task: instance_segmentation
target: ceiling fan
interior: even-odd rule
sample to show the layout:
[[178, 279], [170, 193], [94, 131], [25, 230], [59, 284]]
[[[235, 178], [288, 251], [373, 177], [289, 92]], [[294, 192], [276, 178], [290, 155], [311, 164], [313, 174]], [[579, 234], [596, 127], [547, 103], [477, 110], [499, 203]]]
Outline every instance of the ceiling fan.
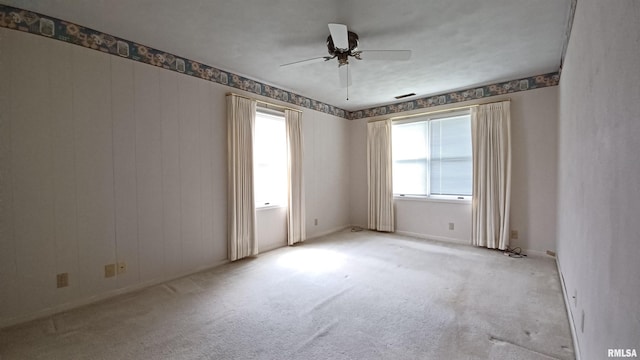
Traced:
[[330, 56], [323, 56], [280, 65], [282, 67], [307, 64], [331, 60], [337, 58], [339, 71], [340, 83], [342, 87], [348, 87], [351, 83], [351, 75], [349, 71], [349, 63], [350, 57], [360, 60], [408, 60], [411, 56], [411, 50], [358, 50], [359, 38], [357, 34], [348, 30], [346, 25], [331, 23], [328, 25], [330, 34], [327, 39], [327, 49]]

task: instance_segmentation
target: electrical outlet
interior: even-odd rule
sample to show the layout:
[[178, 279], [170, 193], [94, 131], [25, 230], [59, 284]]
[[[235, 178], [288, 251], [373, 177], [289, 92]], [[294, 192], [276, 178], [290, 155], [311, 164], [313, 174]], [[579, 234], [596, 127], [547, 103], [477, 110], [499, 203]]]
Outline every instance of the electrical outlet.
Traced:
[[518, 239], [518, 231], [516, 230], [511, 230], [511, 239]]
[[449, 230], [454, 230], [454, 223], [450, 222], [451, 223], [448, 223]]
[[104, 274], [105, 278], [110, 278], [115, 276], [116, 274], [116, 264], [108, 264], [104, 266]]
[[316, 219], [318, 218], [314, 219], [314, 226], [317, 226], [318, 224], [318, 219]]
[[127, 269], [127, 267], [126, 262], [118, 262], [117, 265], [117, 274], [121, 274], [126, 273]]
[[69, 286], [69, 284], [68, 273], [59, 273], [61, 274], [57, 274], [56, 279], [57, 288], [61, 288]]

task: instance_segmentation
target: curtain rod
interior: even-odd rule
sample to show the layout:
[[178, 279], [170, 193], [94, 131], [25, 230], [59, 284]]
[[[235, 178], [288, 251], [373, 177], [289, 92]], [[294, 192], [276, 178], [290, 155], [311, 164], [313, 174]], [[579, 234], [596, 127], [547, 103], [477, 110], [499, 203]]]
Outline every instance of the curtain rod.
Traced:
[[[447, 112], [465, 109], [470, 109], [481, 105], [485, 105], [502, 102], [507, 101], [511, 101], [511, 98], [507, 98], [505, 99], [499, 100], [483, 103], [469, 105], [445, 109], [431, 111], [399, 116], [388, 118], [393, 121], [403, 119], [428, 115], [438, 113]], [[380, 121], [388, 119], [379, 119], [377, 120], [370, 120], [367, 122], [373, 122]]]
[[246, 96], [235, 93], [230, 92], [226, 94], [227, 96], [232, 95], [230, 96], [235, 96], [255, 101], [258, 103], [265, 104], [263, 105], [271, 106], [282, 109], [294, 111], [301, 113], [303, 113], [303, 111], [293, 108], [275, 104], [268, 102], [260, 100]]

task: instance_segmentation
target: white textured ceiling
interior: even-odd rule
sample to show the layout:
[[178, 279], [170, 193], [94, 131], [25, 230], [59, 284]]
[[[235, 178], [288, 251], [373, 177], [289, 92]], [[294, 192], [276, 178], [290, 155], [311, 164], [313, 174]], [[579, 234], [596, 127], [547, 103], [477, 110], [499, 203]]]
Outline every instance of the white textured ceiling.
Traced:
[[[394, 96], [413, 92], [422, 97], [460, 89], [557, 71], [560, 63], [570, 4], [570, 0], [305, 0], [92, 0], [0, 0], [6, 4], [56, 17], [258, 80], [348, 110], [354, 110], [396, 102]], [[339, 86], [337, 60], [281, 69], [280, 64], [327, 55], [325, 42], [329, 32], [327, 26], [329, 22], [343, 23], [360, 36], [360, 49], [408, 49], [413, 51], [412, 58], [404, 62], [351, 60], [352, 81], [347, 102], [346, 89]]]

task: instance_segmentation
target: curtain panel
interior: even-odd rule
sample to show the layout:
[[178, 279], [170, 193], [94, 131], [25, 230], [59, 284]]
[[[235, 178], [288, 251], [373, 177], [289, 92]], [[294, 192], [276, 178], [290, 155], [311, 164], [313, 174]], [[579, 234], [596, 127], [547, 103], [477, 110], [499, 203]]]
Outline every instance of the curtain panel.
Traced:
[[379, 121], [368, 123], [367, 150], [368, 194], [368, 228], [373, 230], [390, 232], [394, 232], [394, 214], [393, 199], [392, 176], [391, 120]]
[[304, 241], [306, 236], [305, 223], [305, 203], [303, 173], [303, 147], [302, 124], [302, 113], [290, 110], [285, 110], [286, 133], [287, 141], [288, 165], [288, 207], [287, 211], [288, 245], [292, 245], [296, 243]]
[[472, 110], [472, 141], [473, 163], [472, 240], [472, 245], [504, 250], [509, 246], [511, 174], [510, 101], [482, 105]]
[[258, 248], [255, 234], [256, 222], [254, 191], [253, 152], [253, 144], [255, 124], [256, 101], [232, 95], [227, 95], [228, 161], [228, 255], [231, 261], [258, 254]]

